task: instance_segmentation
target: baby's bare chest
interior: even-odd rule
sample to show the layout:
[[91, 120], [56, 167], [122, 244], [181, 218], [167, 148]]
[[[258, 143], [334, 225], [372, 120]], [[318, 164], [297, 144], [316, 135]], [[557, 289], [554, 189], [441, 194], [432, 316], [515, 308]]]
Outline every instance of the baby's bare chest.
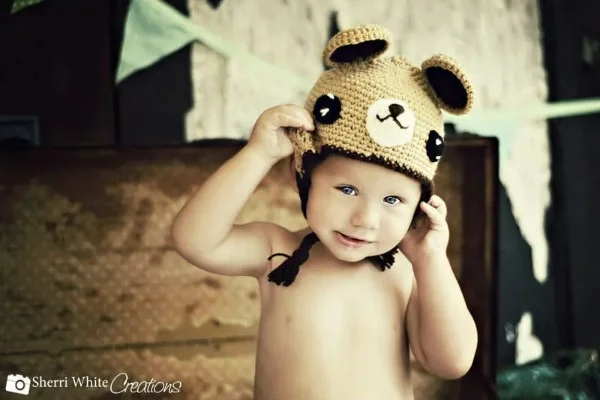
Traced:
[[[300, 398], [324, 398], [350, 398], [336, 395], [347, 390], [355, 392], [374, 385], [386, 394], [375, 398], [405, 398], [397, 393], [404, 393], [402, 388], [408, 387], [408, 355], [404, 324], [407, 295], [393, 280], [402, 277], [397, 273], [377, 270], [372, 264], [364, 266], [373, 270], [362, 270], [346, 271], [313, 264], [302, 266], [296, 280], [288, 287], [266, 286], [267, 295], [263, 299], [257, 355], [257, 387], [263, 391], [277, 393], [273, 398], [290, 398], [289, 394], [308, 389]], [[277, 385], [273, 386], [273, 380], [267, 377], [277, 377]]]
[[331, 337], [337, 334], [346, 336], [351, 332], [360, 333], [364, 336], [371, 331], [380, 335], [386, 331], [398, 332], [403, 323], [406, 306], [409, 294], [410, 282], [403, 284], [402, 280], [412, 278], [409, 273], [389, 270], [381, 271], [367, 261], [363, 264], [345, 265], [319, 264], [317, 260], [302, 266], [294, 282], [288, 287], [271, 285], [264, 288], [261, 320], [275, 331], [286, 331], [288, 335], [305, 334], [318, 335], [322, 333]]

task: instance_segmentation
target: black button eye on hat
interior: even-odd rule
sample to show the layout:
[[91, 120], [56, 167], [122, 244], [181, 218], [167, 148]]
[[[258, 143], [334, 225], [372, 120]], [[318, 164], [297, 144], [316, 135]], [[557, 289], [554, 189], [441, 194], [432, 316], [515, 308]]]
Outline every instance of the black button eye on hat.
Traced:
[[432, 162], [436, 162], [440, 160], [443, 154], [445, 146], [444, 140], [440, 134], [436, 130], [431, 130], [426, 144], [426, 150], [428, 158]]
[[336, 122], [341, 116], [341, 112], [342, 106], [340, 99], [336, 96], [332, 94], [327, 94], [319, 97], [315, 103], [313, 110], [313, 115], [316, 121], [323, 124], [332, 124]]

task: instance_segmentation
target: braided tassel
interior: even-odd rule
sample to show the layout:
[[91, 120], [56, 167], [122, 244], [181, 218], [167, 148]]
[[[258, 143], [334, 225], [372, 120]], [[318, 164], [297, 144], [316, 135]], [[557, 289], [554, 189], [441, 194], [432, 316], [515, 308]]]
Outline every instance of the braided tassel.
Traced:
[[269, 260], [276, 255], [282, 255], [288, 257], [286, 261], [285, 261], [268, 275], [268, 280], [278, 285], [289, 286], [295, 279], [299, 271], [300, 266], [308, 259], [310, 249], [319, 239], [315, 234], [311, 232], [304, 237], [298, 249], [293, 252], [291, 256], [279, 253], [273, 255], [269, 257]]
[[368, 257], [368, 259], [378, 267], [381, 271], [385, 271], [386, 268], [391, 268], [395, 261], [394, 256], [400, 249], [396, 246], [389, 251], [383, 254], [376, 256]]

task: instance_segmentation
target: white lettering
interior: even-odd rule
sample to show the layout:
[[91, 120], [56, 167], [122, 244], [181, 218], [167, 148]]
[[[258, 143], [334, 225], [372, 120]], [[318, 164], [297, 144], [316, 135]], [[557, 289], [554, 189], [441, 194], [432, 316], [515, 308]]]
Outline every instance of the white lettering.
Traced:
[[83, 387], [84, 383], [84, 378], [82, 377], [72, 377], [72, 380], [74, 387], [79, 388]]
[[50, 388], [64, 388], [68, 387], [68, 381], [66, 377], [62, 379], [45, 379], [40, 376], [34, 376], [31, 381], [31, 387]]
[[130, 392], [132, 393], [136, 392], [140, 393], [137, 391], [138, 385], [139, 387], [139, 382], [134, 382], [136, 381], [129, 383], [128, 382], [127, 386], [130, 387]]
[[[128, 377], [126, 373], [120, 373], [114, 377], [110, 385], [110, 391], [115, 394], [122, 393], [126, 391], [126, 386], [127, 383]], [[125, 380], [124, 381], [121, 385], [125, 385], [125, 387], [118, 391], [116, 391], [113, 387], [116, 381], [118, 384], [118, 378], [120, 377]]]
[[91, 378], [87, 376], [82, 377], [72, 377], [74, 387], [83, 388], [104, 388], [108, 387], [108, 380], [102, 380], [101, 378], [95, 377]]
[[182, 383], [178, 381], [171, 383], [166, 383], [157, 381], [153, 378], [149, 381], [129, 381], [129, 376], [125, 373], [121, 373], [115, 376], [110, 384], [110, 390], [113, 394], [117, 394], [125, 392], [134, 393], [159, 393], [163, 392], [174, 393], [179, 393]]
[[169, 393], [179, 393], [180, 391], [181, 385], [182, 387], [182, 383], [181, 381], [177, 381], [169, 385], [173, 387], [173, 390], [169, 389]]

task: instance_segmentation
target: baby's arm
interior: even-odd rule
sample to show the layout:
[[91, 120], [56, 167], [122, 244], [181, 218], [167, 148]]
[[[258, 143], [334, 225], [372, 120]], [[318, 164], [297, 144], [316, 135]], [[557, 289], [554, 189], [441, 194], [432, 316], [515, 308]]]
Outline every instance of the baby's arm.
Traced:
[[259, 277], [264, 274], [268, 265], [267, 259], [271, 253], [271, 238], [275, 230], [280, 228], [268, 222], [253, 222], [241, 225], [233, 224], [247, 201], [258, 185], [277, 161], [291, 154], [292, 150], [291, 144], [284, 127], [302, 127], [307, 130], [313, 129], [311, 116], [304, 109], [297, 106], [278, 106], [264, 112], [257, 121], [248, 144], [234, 156], [220, 167], [188, 201], [174, 220], [171, 231], [176, 250], [189, 262], [207, 271], [224, 275], [241, 275]]
[[414, 275], [412, 291], [407, 308], [407, 322], [410, 345], [415, 357], [427, 371], [435, 375], [447, 379], [458, 379], [467, 373], [471, 366], [477, 345], [477, 330], [473, 319], [467, 307], [462, 294], [447, 257], [436, 259], [423, 260], [421, 265], [413, 265]]
[[437, 196], [433, 196], [429, 203], [420, 204], [422, 209], [428, 217], [425, 223], [407, 235], [401, 244], [404, 253], [412, 264], [414, 274], [412, 290], [407, 307], [406, 320], [410, 344], [414, 354], [423, 367], [433, 374], [446, 379], [456, 379], [462, 377], [471, 368], [477, 345], [478, 337], [475, 323], [468, 309], [459, 285], [452, 269], [446, 252], [449, 232], [446, 220], [446, 204]]

